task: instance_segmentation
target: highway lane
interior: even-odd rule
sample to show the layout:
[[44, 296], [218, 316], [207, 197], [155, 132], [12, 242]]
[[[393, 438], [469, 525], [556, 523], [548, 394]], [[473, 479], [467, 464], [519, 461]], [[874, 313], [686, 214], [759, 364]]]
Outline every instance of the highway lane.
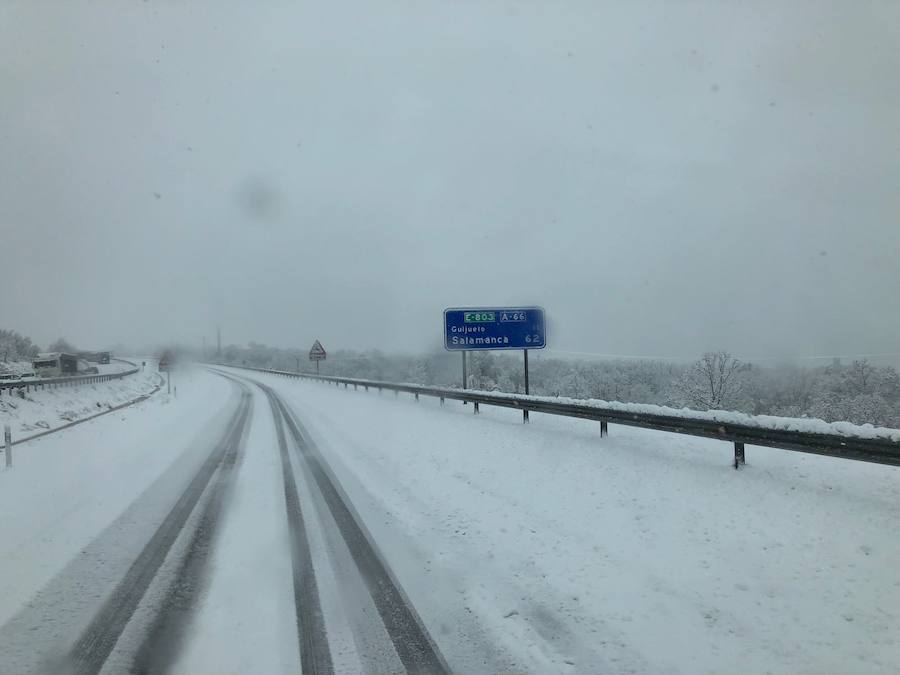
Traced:
[[305, 430], [296, 412], [271, 388], [242, 377], [219, 373], [235, 391], [221, 415], [218, 439], [179, 457], [157, 481], [136, 497], [130, 506], [0, 629], [0, 666], [5, 673], [211, 672], [396, 673], [445, 673], [451, 671], [347, 496]]

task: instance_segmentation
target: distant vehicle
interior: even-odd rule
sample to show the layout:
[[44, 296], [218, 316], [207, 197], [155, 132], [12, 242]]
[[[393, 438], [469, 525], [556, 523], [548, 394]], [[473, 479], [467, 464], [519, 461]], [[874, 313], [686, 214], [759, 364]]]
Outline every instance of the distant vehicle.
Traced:
[[76, 356], [87, 361], [94, 362], [100, 364], [109, 364], [110, 362], [111, 355], [109, 351], [101, 351], [93, 352], [83, 351], [76, 353]]
[[91, 366], [87, 360], [83, 359], [78, 359], [78, 372], [81, 374], [99, 374], [99, 369], [95, 366]]
[[172, 351], [167, 349], [162, 352], [158, 358], [158, 371], [165, 371], [169, 369], [173, 364], [175, 360], [175, 357]]
[[19, 374], [11, 373], [4, 373], [0, 374], [0, 382], [27, 382], [36, 380], [38, 377], [36, 373], [31, 371], [20, 373]]
[[33, 367], [38, 376], [43, 377], [58, 377], [63, 376], [76, 375], [78, 371], [78, 360], [75, 355], [64, 353], [47, 353], [41, 354], [31, 362]]

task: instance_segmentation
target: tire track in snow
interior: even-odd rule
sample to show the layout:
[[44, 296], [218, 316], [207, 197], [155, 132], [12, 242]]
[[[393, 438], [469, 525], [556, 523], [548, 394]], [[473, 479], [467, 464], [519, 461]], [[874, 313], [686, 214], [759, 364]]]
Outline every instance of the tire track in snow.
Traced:
[[293, 572], [293, 588], [302, 672], [314, 675], [332, 675], [333, 667], [312, 559], [295, 479], [290, 460], [282, 414], [272, 394], [264, 390], [269, 401], [274, 420], [280, 452], [287, 519], [291, 535], [290, 549]]
[[421, 674], [449, 674], [450, 670], [417, 613], [391, 572], [364, 525], [307, 433], [293, 413], [271, 388], [254, 381], [278, 408], [285, 424], [297, 447], [302, 454], [301, 459], [309, 471], [347, 546], [397, 654], [407, 672]]
[[[183, 558], [162, 602], [162, 608], [135, 654], [132, 671], [136, 673], [155, 673], [170, 672], [177, 658], [200, 594], [206, 586], [208, 565], [224, 504], [243, 455], [243, 433], [250, 417], [249, 404], [248, 410], [226, 451], [210, 488], [209, 500], [205, 503], [198, 525], [192, 534], [187, 554]], [[243, 395], [251, 396], [246, 390]]]
[[160, 659], [173, 660], [188, 615], [187, 611], [199, 587], [199, 578], [204, 569], [225, 485], [236, 462], [244, 433], [250, 415], [252, 398], [248, 386], [238, 383], [242, 391], [240, 405], [230, 421], [226, 432], [150, 540], [72, 648], [68, 656], [72, 671], [79, 674], [96, 673], [101, 670], [197, 504], [216, 474], [220, 470], [199, 526], [195, 532], [188, 554], [181, 564], [180, 571], [186, 575], [186, 580], [176, 579], [166, 596], [166, 602], [153, 624], [154, 628], [139, 648], [135, 668], [139, 673], [162, 667]]

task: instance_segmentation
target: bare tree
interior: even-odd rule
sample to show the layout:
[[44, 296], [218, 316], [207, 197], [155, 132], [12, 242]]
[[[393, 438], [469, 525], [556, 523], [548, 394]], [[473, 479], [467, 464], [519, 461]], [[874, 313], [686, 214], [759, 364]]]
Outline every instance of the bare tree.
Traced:
[[848, 394], [855, 396], [871, 393], [876, 373], [876, 369], [865, 359], [860, 360], [854, 360], [851, 365], [844, 373], [844, 386]]
[[690, 405], [706, 409], [720, 409], [740, 394], [743, 384], [739, 375], [747, 366], [725, 351], [706, 352], [687, 372], [682, 382], [682, 391]]

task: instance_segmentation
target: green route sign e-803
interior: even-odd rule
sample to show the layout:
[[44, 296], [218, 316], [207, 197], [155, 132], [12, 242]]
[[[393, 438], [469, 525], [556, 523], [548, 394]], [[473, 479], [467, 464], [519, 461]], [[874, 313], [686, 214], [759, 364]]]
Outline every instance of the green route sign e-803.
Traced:
[[464, 323], [490, 323], [495, 321], [495, 312], [464, 312]]
[[520, 349], [541, 349], [545, 347], [545, 331], [544, 310], [539, 307], [514, 307], [512, 308], [447, 308], [444, 313], [445, 347], [449, 351]]

